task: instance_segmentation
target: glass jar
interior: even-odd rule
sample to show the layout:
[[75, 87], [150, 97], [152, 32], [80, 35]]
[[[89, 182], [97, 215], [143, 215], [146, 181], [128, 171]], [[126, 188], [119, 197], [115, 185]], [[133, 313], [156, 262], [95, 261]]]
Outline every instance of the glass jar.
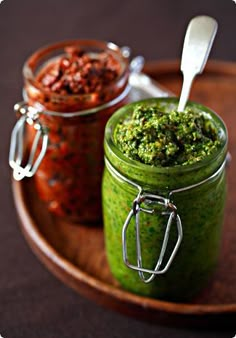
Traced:
[[[64, 217], [74, 222], [87, 223], [96, 223], [101, 221], [101, 206], [100, 189], [103, 166], [103, 135], [106, 122], [114, 111], [129, 100], [129, 87], [128, 83], [129, 71], [129, 57], [128, 49], [121, 49], [113, 43], [91, 40], [77, 40], [57, 43], [38, 50], [25, 62], [23, 69], [24, 83], [23, 102], [15, 106], [15, 110], [22, 116], [14, 129], [10, 154], [10, 164], [14, 170], [14, 176], [18, 181], [24, 177], [32, 177], [40, 197], [46, 204], [50, 212], [57, 216]], [[61, 58], [65, 57], [68, 47], [85, 53], [95, 60], [101, 57], [112, 57], [118, 70], [118, 74], [114, 80], [90, 93], [57, 93], [43, 87], [39, 80], [40, 72]], [[28, 161], [22, 162], [25, 143], [28, 150]], [[26, 129], [23, 142], [23, 129]], [[44, 80], [50, 82], [50, 77]]]
[[[188, 106], [198, 111], [206, 113], [208, 117], [215, 121], [221, 141], [221, 148], [201, 161], [196, 163], [183, 166], [179, 165], [171, 167], [153, 167], [128, 158], [119, 150], [114, 142], [113, 133], [117, 123], [132, 113], [134, 106], [140, 102], [130, 104], [118, 110], [109, 120], [105, 129], [105, 166], [103, 180], [103, 208], [106, 250], [111, 272], [124, 288], [138, 294], [173, 301], [184, 301], [189, 300], [193, 297], [205, 286], [216, 266], [219, 250], [221, 233], [224, 211], [226, 190], [225, 177], [225, 165], [227, 149], [227, 130], [222, 120], [211, 110], [201, 105], [189, 102]], [[167, 111], [177, 108], [178, 100], [174, 98], [163, 98], [143, 101], [151, 105], [156, 103]]]

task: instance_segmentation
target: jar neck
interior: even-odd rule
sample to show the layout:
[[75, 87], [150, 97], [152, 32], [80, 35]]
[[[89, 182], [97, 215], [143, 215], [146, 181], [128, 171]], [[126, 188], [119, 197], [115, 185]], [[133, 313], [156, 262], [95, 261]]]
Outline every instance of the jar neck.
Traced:
[[[99, 96], [98, 93], [92, 93], [88, 95], [65, 95], [61, 96], [57, 95], [56, 96], [52, 93], [46, 93], [38, 88], [32, 85], [29, 81], [25, 80], [24, 91], [24, 97], [30, 105], [34, 106], [39, 107], [43, 110], [51, 112], [62, 113], [66, 112], [71, 113], [75, 113], [81, 111], [86, 111], [85, 114], [92, 110], [95, 112], [99, 110], [103, 109], [115, 104], [117, 101], [122, 100], [124, 95], [128, 95], [130, 88], [128, 84], [128, 71], [123, 78], [119, 80], [119, 83], [113, 84], [108, 88], [104, 89], [103, 94]], [[50, 114], [53, 115], [58, 115], [56, 114]], [[85, 112], [79, 114], [84, 114]]]
[[162, 191], [167, 192], [197, 185], [203, 181], [213, 176], [219, 169], [219, 171], [223, 170], [226, 159], [227, 149], [225, 146], [214, 158], [206, 159], [200, 163], [185, 166], [167, 167], [153, 167], [127, 159], [120, 158], [111, 151], [106, 141], [105, 142], [105, 155], [108, 162], [114, 169], [118, 178], [124, 177], [127, 180], [129, 180], [134, 183], [132, 187], [140, 187], [145, 191]]
[[[166, 203], [170, 201], [176, 193], [177, 194], [183, 192], [190, 191], [203, 185], [211, 182], [218, 178], [222, 173], [224, 171], [225, 167], [230, 159], [229, 160], [228, 155], [225, 158], [225, 159], [219, 168], [211, 175], [196, 183], [192, 183], [191, 185], [187, 185], [183, 187], [173, 189], [165, 189], [164, 194], [165, 192], [165, 198], [162, 199], [166, 199]], [[150, 190], [149, 188], [151, 187], [145, 189], [144, 185], [141, 186], [138, 182], [133, 181], [126, 176], [124, 176], [113, 167], [113, 166], [105, 156], [105, 165], [110, 174], [122, 182], [128, 184], [129, 188], [137, 193], [137, 197], [142, 196], [142, 194], [144, 194], [148, 191], [152, 192], [155, 190], [156, 192], [156, 187]], [[159, 197], [161, 196], [157, 196], [155, 197]]]
[[41, 104], [40, 102], [36, 101], [32, 101], [28, 95], [25, 89], [23, 89], [23, 98], [25, 102], [27, 102], [42, 114], [44, 114], [48, 116], [58, 117], [69, 118], [94, 114], [105, 109], [111, 108], [117, 105], [120, 105], [128, 96], [132, 87], [128, 84], [127, 84], [123, 91], [117, 96], [109, 101], [100, 105], [86, 109], [75, 111], [70, 112], [66, 111], [54, 111], [48, 110], [45, 104]]

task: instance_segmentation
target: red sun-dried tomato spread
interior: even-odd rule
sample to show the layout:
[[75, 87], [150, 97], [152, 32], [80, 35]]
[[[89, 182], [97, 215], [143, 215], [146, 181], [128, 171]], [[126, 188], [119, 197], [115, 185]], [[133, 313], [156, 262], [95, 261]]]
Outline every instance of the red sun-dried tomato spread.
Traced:
[[118, 76], [121, 70], [121, 66], [117, 60], [110, 54], [104, 52], [98, 53], [85, 52], [85, 51], [75, 47], [69, 47], [65, 49], [66, 54], [51, 62], [45, 67], [41, 71], [38, 76], [38, 80], [44, 89], [61, 95], [76, 94], [87, 94], [101, 91], [106, 86], [113, 82]]

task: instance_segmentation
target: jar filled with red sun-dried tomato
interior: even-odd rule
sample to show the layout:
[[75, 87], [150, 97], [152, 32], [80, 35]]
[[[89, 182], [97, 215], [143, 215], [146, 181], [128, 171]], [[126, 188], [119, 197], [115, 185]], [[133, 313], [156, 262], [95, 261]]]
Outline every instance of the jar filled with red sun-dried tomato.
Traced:
[[27, 60], [23, 67], [24, 85], [23, 96], [25, 101], [15, 105], [15, 109], [20, 117], [13, 130], [10, 153], [10, 164], [13, 168], [13, 177], [18, 180], [31, 176], [40, 197], [46, 204], [49, 211], [58, 216], [80, 223], [98, 223], [101, 219], [101, 202], [100, 197], [101, 179], [103, 168], [103, 135], [105, 124], [112, 113], [119, 107], [128, 102], [129, 87], [128, 83], [129, 71], [129, 62], [128, 53], [114, 44], [100, 41], [88, 40], [76, 40], [57, 43], [38, 50]]

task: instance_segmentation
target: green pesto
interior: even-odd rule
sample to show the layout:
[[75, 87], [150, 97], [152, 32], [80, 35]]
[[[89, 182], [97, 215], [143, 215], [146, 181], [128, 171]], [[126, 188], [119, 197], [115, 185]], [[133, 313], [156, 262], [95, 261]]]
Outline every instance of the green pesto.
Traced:
[[213, 153], [220, 145], [217, 130], [213, 120], [211, 120], [204, 114], [189, 107], [183, 112], [179, 112], [175, 110], [169, 111], [162, 110], [156, 105], [149, 106], [146, 104], [141, 104], [134, 107], [133, 114], [118, 124], [114, 133], [114, 138], [115, 142], [122, 152], [124, 154], [131, 159], [147, 164], [155, 166], [163, 166], [186, 165], [195, 163], [201, 161], [204, 157]]
[[[196, 188], [172, 194], [171, 202], [175, 204], [183, 226], [183, 240], [174, 261], [166, 274], [156, 277], [150, 284], [145, 284], [140, 280], [137, 272], [125, 267], [122, 256], [122, 227], [132, 207], [132, 204], [138, 193], [137, 189], [114, 175], [105, 167], [102, 186], [104, 226], [107, 257], [111, 271], [122, 287], [130, 291], [141, 295], [173, 301], [187, 301], [194, 297], [207, 283], [213, 272], [217, 263], [219, 251], [226, 193], [225, 170], [215, 177]], [[153, 106], [164, 112], [175, 112], [178, 104], [177, 99], [171, 98], [153, 99], [128, 105], [118, 110], [109, 120], [106, 127], [104, 144], [106, 158], [119, 173], [142, 187], [144, 192], [168, 197], [172, 190], [200, 182], [211, 176], [221, 165], [225, 158], [227, 150], [227, 132], [223, 123], [217, 115], [206, 107], [193, 103], [188, 103], [187, 110], [193, 112], [202, 119], [201, 114], [208, 119], [202, 122], [205, 126], [203, 130], [210, 130], [210, 136], [214, 135], [212, 143], [218, 139], [219, 145], [211, 148], [212, 154], [206, 156], [201, 160], [191, 164], [167, 166], [154, 166], [129, 158], [121, 152], [116, 142], [118, 126], [123, 126], [122, 121], [130, 121], [133, 112], [137, 107], [146, 106], [148, 111]], [[161, 249], [167, 222], [166, 216], [162, 214], [159, 206], [155, 203], [143, 206], [156, 210], [153, 214], [140, 214], [140, 230], [143, 261], [144, 267], [151, 269], [155, 266]], [[134, 219], [132, 219], [127, 232], [127, 241], [128, 257], [131, 264], [136, 264], [136, 252]], [[176, 242], [177, 236], [176, 224], [171, 227], [166, 255], [164, 261], [166, 262]], [[183, 117], [188, 118], [186, 113]]]

